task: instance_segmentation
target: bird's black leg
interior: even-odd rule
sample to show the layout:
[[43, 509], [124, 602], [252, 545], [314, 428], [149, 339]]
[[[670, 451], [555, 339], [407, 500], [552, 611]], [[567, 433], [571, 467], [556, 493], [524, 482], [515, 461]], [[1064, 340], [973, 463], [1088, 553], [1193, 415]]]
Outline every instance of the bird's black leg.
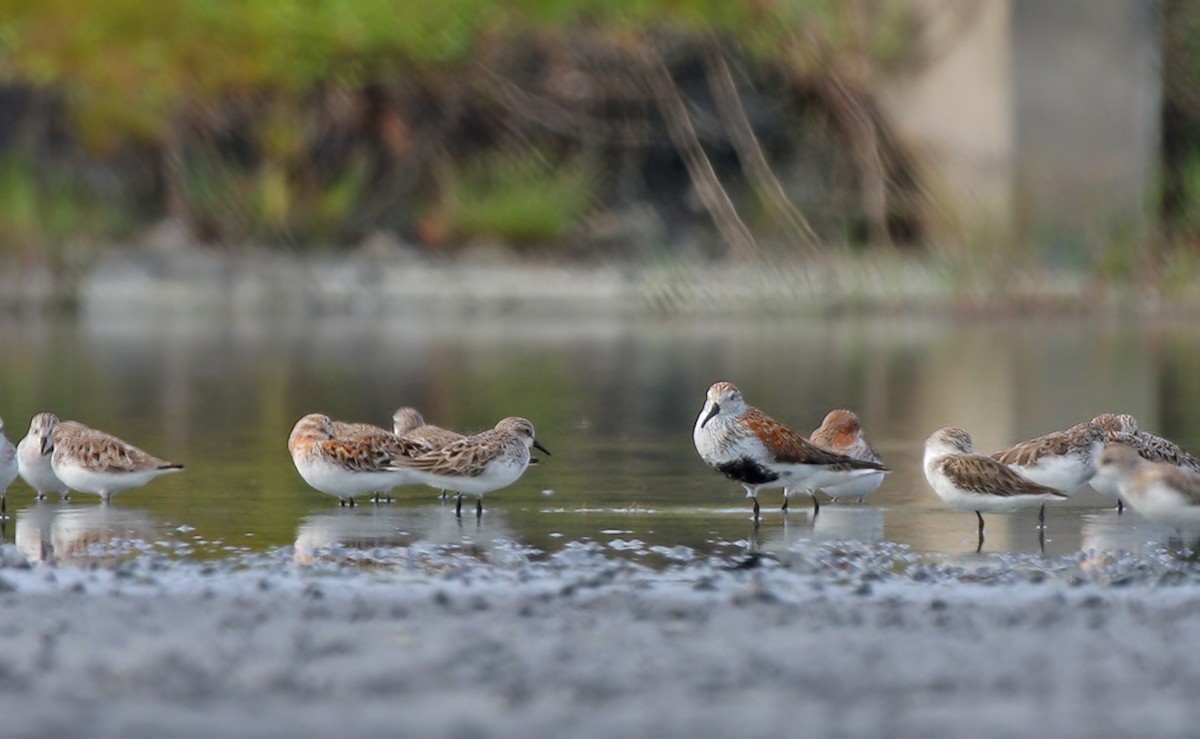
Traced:
[[461, 518], [461, 513], [462, 495], [460, 492], [457, 497], [455, 511], [456, 517]]
[[760, 511], [760, 505], [757, 497], [752, 498], [753, 502], [753, 515], [755, 520], [757, 521], [759, 517]]
[[789, 507], [789, 499], [785, 492], [781, 507], [781, 511], [787, 512]]
[[476, 510], [477, 520], [481, 518], [483, 509], [482, 502], [482, 496], [477, 497]]
[[1118, 515], [1122, 514], [1123, 512], [1124, 504], [1123, 506], [1123, 501], [1119, 498], [1118, 497], [1117, 511]]
[[1045, 504], [1043, 503], [1040, 509], [1039, 514], [1039, 528], [1044, 530], [1045, 526]]
[[813, 514], [814, 518], [819, 514], [820, 508], [819, 500], [817, 498], [815, 494], [812, 497], [814, 506], [813, 510]]

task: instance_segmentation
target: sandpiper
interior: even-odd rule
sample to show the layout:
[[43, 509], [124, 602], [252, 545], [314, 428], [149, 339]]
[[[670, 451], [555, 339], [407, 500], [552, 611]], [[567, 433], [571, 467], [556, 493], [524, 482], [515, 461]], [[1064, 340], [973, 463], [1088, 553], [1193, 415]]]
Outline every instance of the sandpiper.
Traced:
[[1165, 463], [1185, 470], [1200, 471], [1200, 458], [1188, 452], [1170, 440], [1141, 429], [1135, 418], [1128, 414], [1102, 414], [1091, 421], [1103, 430], [1106, 443], [1124, 443], [1134, 447], [1148, 461]]
[[406, 407], [397, 410], [393, 418], [394, 424], [393, 432], [398, 436], [426, 447], [431, 451], [463, 439], [466, 435], [434, 425], [427, 424], [421, 414], [413, 408]]
[[[861, 461], [869, 461], [882, 464], [883, 460], [876, 449], [867, 441], [858, 416], [848, 409], [835, 409], [827, 414], [822, 423], [808, 438], [811, 442], [827, 450], [848, 456]], [[855, 498], [860, 502], [879, 487], [886, 473], [882, 470], [855, 477], [842, 483], [823, 486], [820, 490], [832, 499]], [[819, 511], [819, 506], [814, 493], [814, 512]], [[783, 507], [786, 511], [787, 503], [786, 496]]]
[[6, 499], [7, 489], [16, 478], [19, 470], [19, 465], [17, 451], [4, 433], [4, 421], [0, 418], [0, 517], [6, 517]]
[[51, 433], [42, 436], [41, 451], [43, 455], [49, 454], [54, 475], [71, 490], [99, 495], [105, 503], [122, 490], [141, 486], [162, 475], [182, 470], [184, 466], [161, 459], [112, 435], [74, 421], [60, 421], [53, 424]]
[[[1150, 462], [1167, 464], [1182, 470], [1192, 472], [1200, 472], [1200, 459], [1184, 450], [1172, 441], [1148, 432], [1142, 431], [1136, 419], [1128, 414], [1105, 413], [1093, 419], [1092, 423], [1103, 431], [1105, 445], [1123, 444], [1133, 447], [1143, 459]], [[1124, 504], [1120, 496], [1115, 480], [1111, 475], [1091, 480], [1092, 487], [1104, 495], [1117, 498], [1118, 513], [1123, 510]]]
[[530, 462], [530, 448], [536, 448], [549, 456], [550, 452], [537, 441], [532, 423], [525, 418], [509, 417], [497, 423], [493, 429], [463, 438], [439, 449], [425, 453], [405, 462], [406, 467], [416, 479], [433, 487], [457, 493], [456, 516], [460, 517], [463, 494], [476, 495], [476, 517], [482, 516], [482, 498], [486, 494], [508, 486], [520, 478]]
[[410, 407], [401, 407], [396, 410], [393, 415], [393, 433], [399, 436], [403, 435], [425, 424], [422, 414], [414, 408]]
[[[438, 449], [465, 438], [466, 435], [434, 425], [427, 424], [419, 411], [410, 407], [402, 407], [396, 411], [393, 417], [393, 432], [407, 440], [412, 441], [425, 447], [427, 451]], [[440, 490], [440, 498], [445, 499], [447, 495], [447, 490]]]
[[[1038, 506], [1047, 501], [1066, 499], [1066, 495], [1052, 488], [1032, 482], [1004, 464], [984, 455], [975, 453], [970, 435], [958, 427], [944, 427], [934, 432], [926, 441], [923, 464], [925, 476], [929, 484], [942, 500], [955, 509], [975, 512], [978, 519], [979, 544], [981, 549], [984, 535], [984, 522], [982, 512], [1013, 512], [1022, 508]], [[1040, 516], [1039, 523], [1045, 523]]]
[[[1056, 490], [1068, 496], [1085, 487], [1094, 474], [1094, 457], [1104, 448], [1104, 434], [1100, 427], [1088, 421], [1076, 424], [1063, 431], [1049, 433], [1017, 444], [1009, 448], [990, 455], [992, 459], [1007, 465], [1023, 477], [1036, 483]], [[1044, 503], [1038, 519], [1044, 521]]]
[[887, 469], [878, 462], [857, 460], [845, 455], [824, 450], [744, 401], [740, 389], [728, 382], [716, 382], [709, 388], [705, 404], [698, 417], [693, 434], [694, 444], [702, 459], [717, 471], [743, 485], [747, 496], [754, 501], [754, 516], [757, 521], [759, 510], [758, 491], [765, 488], [784, 487], [785, 499], [795, 490], [804, 490], [846, 483], [857, 477], [873, 475]]
[[36, 415], [32, 418], [28, 432], [17, 446], [17, 452], [20, 475], [25, 482], [36, 491], [37, 499], [42, 500], [50, 493], [57, 493], [66, 499], [70, 489], [54, 474], [49, 453], [42, 453], [43, 442], [53, 431], [59, 420], [53, 413], [44, 412]]
[[[333, 437], [337, 439], [347, 439], [375, 446], [398, 449], [404, 456], [413, 456], [431, 450], [430, 446], [398, 438], [393, 432], [370, 423], [348, 422], [332, 420]], [[391, 503], [392, 499], [389, 488], [372, 491], [372, 501], [377, 503], [383, 501]], [[348, 504], [353, 507], [355, 503], [354, 498], [348, 498]]]
[[1200, 530], [1200, 473], [1166, 463], [1149, 461], [1133, 446], [1118, 443], [1106, 447], [1098, 457], [1096, 478], [1113, 485], [1136, 512], [1149, 520], [1179, 529]]
[[309, 485], [321, 492], [338, 498], [340, 504], [353, 506], [355, 496], [370, 492], [386, 491], [398, 485], [414, 482], [402, 465], [416, 449], [384, 429], [374, 432], [366, 428], [348, 431], [345, 424], [341, 427], [344, 433], [340, 437], [336, 432], [336, 422], [322, 414], [307, 414], [296, 423], [289, 437], [288, 448], [298, 472]]
[[1135, 417], [1129, 414], [1119, 413], [1102, 413], [1092, 419], [1091, 423], [1101, 429], [1107, 438], [1121, 434], [1137, 434], [1140, 430], [1139, 425]]
[[359, 437], [368, 438], [380, 435], [390, 435], [393, 433], [384, 428], [370, 423], [354, 422], [345, 422], [331, 419], [333, 435], [337, 438]]

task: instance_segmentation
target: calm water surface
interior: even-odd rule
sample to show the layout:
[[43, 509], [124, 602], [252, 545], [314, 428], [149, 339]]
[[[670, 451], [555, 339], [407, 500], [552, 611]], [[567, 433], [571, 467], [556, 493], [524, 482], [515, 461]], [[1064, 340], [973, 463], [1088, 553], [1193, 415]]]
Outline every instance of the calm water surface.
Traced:
[[[939, 425], [960, 424], [987, 451], [1112, 410], [1134, 413], [1146, 427], [1200, 449], [1200, 335], [1185, 324], [1123, 324], [1075, 319], [967, 322], [916, 319], [731, 321], [651, 320], [635, 322], [480, 318], [427, 324], [390, 316], [264, 319], [119, 316], [0, 321], [0, 411], [13, 442], [24, 435], [30, 416], [46, 409], [109, 431], [188, 468], [183, 472], [122, 493], [107, 507], [84, 495], [67, 504], [37, 503], [22, 481], [11, 486], [4, 536], [34, 558], [94, 561], [99, 543], [106, 556], [149, 549], [197, 559], [293, 546], [300, 562], [335, 544], [355, 548], [423, 543], [484, 545], [499, 539], [549, 551], [572, 541], [590, 541], [651, 562], [681, 546], [717, 555], [753, 547], [783, 550], [804, 539], [901, 542], [920, 552], [958, 554], [975, 550], [974, 516], [947, 510], [924, 482], [919, 466], [923, 441]], [[459, 522], [431, 488], [400, 488], [393, 504], [342, 509], [298, 478], [285, 447], [295, 419], [310, 411], [386, 425], [399, 405], [416, 405], [430, 422], [464, 430], [486, 429], [504, 415], [526, 415], [553, 454], [512, 487], [487, 498], [484, 520]], [[779, 491], [765, 493], [763, 525], [755, 531], [740, 487], [706, 468], [692, 448], [691, 430], [709, 384], [721, 378], [737, 382], [751, 403], [806, 433], [833, 407], [855, 408], [893, 472], [866, 505], [826, 505], [814, 520], [799, 497], [787, 518], [777, 510]], [[1131, 515], [1119, 516], [1091, 491], [1049, 511], [1044, 553], [1051, 556], [1092, 548], [1136, 550], [1165, 534]], [[1034, 513], [990, 516], [985, 551], [1041, 552]]]

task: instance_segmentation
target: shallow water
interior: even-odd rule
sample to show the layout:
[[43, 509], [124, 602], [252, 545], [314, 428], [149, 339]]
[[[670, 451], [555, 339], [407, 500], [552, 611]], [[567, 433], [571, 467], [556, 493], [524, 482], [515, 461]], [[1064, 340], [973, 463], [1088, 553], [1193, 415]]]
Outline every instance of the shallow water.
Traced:
[[[122, 493], [107, 507], [83, 495], [67, 503], [38, 503], [20, 480], [9, 490], [10, 519], [0, 532], [34, 561], [89, 562], [148, 552], [189, 560], [240, 556], [286, 549], [297, 562], [318, 560], [330, 551], [379, 551], [398, 546], [443, 545], [484, 553], [496, 542], [551, 554], [571, 542], [595, 543], [612, 555], [658, 565], [697, 556], [737, 557], [754, 550], [777, 554], [795, 551], [798, 542], [898, 543], [919, 554], [969, 558], [976, 548], [974, 516], [947, 510], [922, 480], [920, 458], [924, 438], [942, 424], [960, 424], [974, 435], [977, 447], [988, 451], [1110, 410], [1134, 413], [1144, 427], [1200, 448], [1200, 337], [1185, 324], [1119, 324], [1084, 320], [970, 321], [904, 319], [695, 322], [665, 319], [628, 323], [493, 318], [418, 324], [395, 316], [262, 319], [215, 316], [154, 318], [123, 315], [0, 322], [0, 412], [15, 443], [33, 414], [46, 409], [106, 430], [186, 467], [186, 471]], [[459, 520], [431, 488], [397, 489], [395, 503], [347, 508], [307, 487], [292, 467], [285, 441], [293, 422], [308, 411], [386, 425], [398, 405], [415, 405], [434, 423], [465, 430], [488, 428], [503, 415], [527, 415], [552, 453], [513, 486], [488, 497], [483, 521]], [[787, 516], [778, 511], [778, 490], [763, 495], [763, 523], [756, 530], [740, 488], [705, 467], [692, 448], [691, 429], [709, 384], [720, 378], [739, 383], [750, 402], [803, 431], [811, 430], [833, 406], [854, 408], [893, 472], [866, 504], [827, 504], [815, 519], [799, 497]], [[984, 552], [1063, 556], [1090, 549], [1138, 552], [1168, 535], [1131, 515], [1117, 516], [1106, 499], [1088, 492], [1048, 511], [1044, 541], [1039, 541], [1035, 512], [990, 516]]]

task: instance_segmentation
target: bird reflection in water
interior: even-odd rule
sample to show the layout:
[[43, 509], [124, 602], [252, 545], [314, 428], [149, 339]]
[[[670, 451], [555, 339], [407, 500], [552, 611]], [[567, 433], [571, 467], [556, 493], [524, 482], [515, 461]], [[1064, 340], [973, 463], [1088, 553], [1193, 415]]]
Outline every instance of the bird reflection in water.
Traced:
[[144, 511], [113, 506], [75, 506], [42, 502], [18, 511], [16, 519], [16, 545], [31, 563], [105, 564], [113, 562], [128, 554], [132, 543], [155, 540], [160, 527], [156, 519]]
[[365, 566], [375, 563], [393, 562], [396, 558], [410, 558], [419, 552], [434, 554], [435, 550], [458, 547], [459, 551], [480, 557], [486, 556], [499, 546], [512, 543], [516, 538], [504, 512], [498, 509], [490, 513], [483, 522], [470, 523], [446, 514], [443, 506], [419, 507], [372, 507], [328, 509], [305, 517], [297, 529], [293, 557], [297, 564], [328, 562], [356, 563]]

